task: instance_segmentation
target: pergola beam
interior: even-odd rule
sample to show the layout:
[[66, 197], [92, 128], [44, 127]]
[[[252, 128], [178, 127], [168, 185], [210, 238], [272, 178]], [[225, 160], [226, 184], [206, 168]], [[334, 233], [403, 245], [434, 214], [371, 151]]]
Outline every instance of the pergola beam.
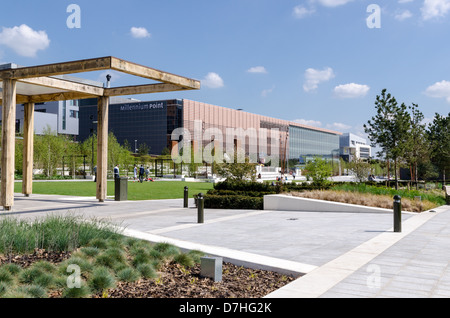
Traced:
[[85, 72], [104, 70], [110, 69], [136, 76], [184, 87], [187, 89], [200, 89], [200, 81], [166, 72], [137, 64], [113, 57], [105, 57], [101, 58], [89, 59], [69, 62], [51, 64], [29, 67], [23, 67], [12, 69], [0, 70], [0, 79], [23, 79], [64, 75]]
[[150, 84], [146, 85], [128, 86], [123, 87], [107, 88], [104, 91], [104, 96], [117, 96], [136, 95], [143, 94], [160, 93], [165, 92], [180, 91], [187, 90], [186, 88], [182, 87], [172, 84]]
[[189, 78], [165, 72], [130, 62], [116, 58], [112, 57], [111, 60], [111, 69], [129, 74], [165, 83], [172, 84], [183, 87], [187, 89], [200, 89], [200, 82]]
[[98, 58], [51, 64], [36, 66], [2, 70], [0, 72], [0, 78], [5, 79], [7, 78], [12, 79], [21, 79], [43, 77], [71, 74], [94, 71], [105, 70], [110, 69], [111, 63], [111, 57], [105, 57], [101, 58]]
[[88, 94], [98, 96], [103, 96], [104, 92], [104, 88], [65, 80], [55, 78], [47, 77], [41, 77], [37, 78], [19, 79], [18, 82], [19, 82], [57, 89], [85, 94]]

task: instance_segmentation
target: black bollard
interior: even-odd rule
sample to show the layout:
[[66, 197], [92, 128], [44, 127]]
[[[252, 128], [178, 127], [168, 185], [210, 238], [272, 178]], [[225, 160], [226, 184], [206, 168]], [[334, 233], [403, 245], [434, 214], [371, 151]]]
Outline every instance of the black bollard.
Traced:
[[202, 193], [199, 193], [197, 198], [198, 216], [198, 223], [204, 223], [204, 198]]
[[186, 187], [188, 186], [184, 187], [184, 208], [188, 208], [188, 187]]
[[394, 232], [402, 232], [402, 217], [401, 212], [402, 214], [401, 198], [399, 195], [395, 195], [397, 196], [394, 196], [394, 202], [393, 206], [394, 210]]

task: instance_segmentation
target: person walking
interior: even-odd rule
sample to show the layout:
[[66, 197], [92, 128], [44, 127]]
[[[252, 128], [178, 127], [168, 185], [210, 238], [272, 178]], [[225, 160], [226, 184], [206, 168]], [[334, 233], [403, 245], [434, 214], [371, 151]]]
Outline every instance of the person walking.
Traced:
[[145, 168], [145, 180], [148, 181], [149, 174], [150, 172], [148, 167], [146, 170]]
[[138, 166], [134, 165], [134, 181], [136, 181], [137, 177], [137, 167]]
[[145, 172], [145, 170], [143, 166], [144, 165], [141, 165], [139, 171], [139, 180], [141, 184], [143, 181], [144, 176]]

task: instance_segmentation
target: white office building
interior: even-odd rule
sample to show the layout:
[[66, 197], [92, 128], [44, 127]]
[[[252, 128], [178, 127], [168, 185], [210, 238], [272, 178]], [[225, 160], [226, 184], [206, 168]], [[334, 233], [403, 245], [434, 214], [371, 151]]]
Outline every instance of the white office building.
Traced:
[[351, 133], [344, 133], [340, 138], [340, 156], [346, 161], [350, 162], [356, 159], [371, 159], [371, 146], [367, 144], [366, 139], [363, 138]]

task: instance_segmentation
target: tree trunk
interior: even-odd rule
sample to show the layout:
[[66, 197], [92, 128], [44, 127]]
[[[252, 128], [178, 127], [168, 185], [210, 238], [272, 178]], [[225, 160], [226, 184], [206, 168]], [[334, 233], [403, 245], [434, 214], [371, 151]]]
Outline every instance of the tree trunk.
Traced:
[[398, 190], [398, 183], [397, 168], [397, 158], [395, 158], [394, 161], [394, 167], [395, 171], [394, 169], [395, 183], [395, 189]]

